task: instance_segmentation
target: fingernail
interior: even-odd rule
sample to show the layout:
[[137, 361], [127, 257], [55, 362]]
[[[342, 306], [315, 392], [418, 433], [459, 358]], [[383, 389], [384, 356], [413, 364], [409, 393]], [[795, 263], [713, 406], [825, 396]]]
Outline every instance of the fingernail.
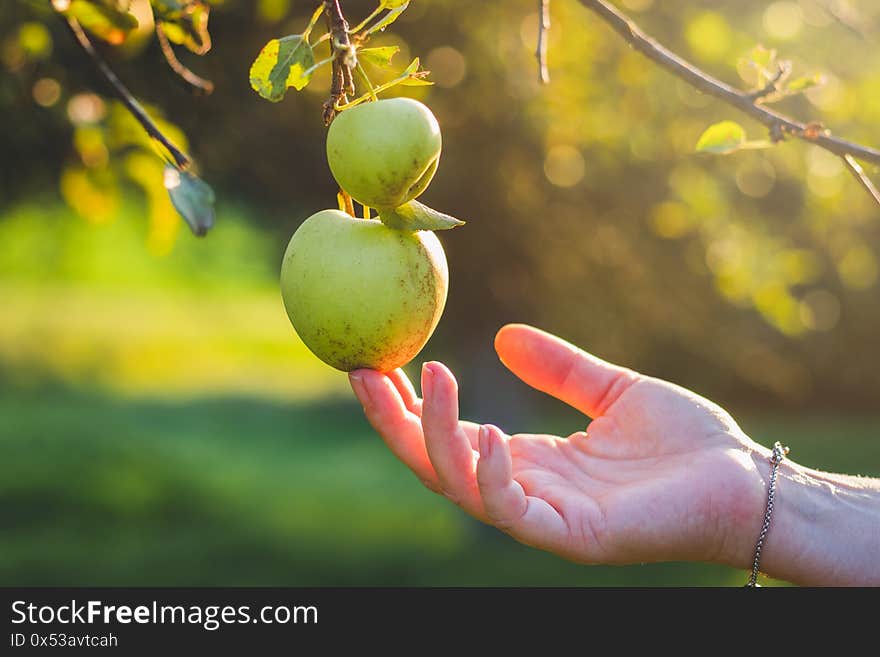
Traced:
[[350, 382], [358, 398], [364, 406], [371, 402], [369, 393], [361, 375], [356, 373], [350, 373], [349, 376]]
[[478, 433], [479, 452], [481, 456], [489, 458], [490, 454], [490, 450], [491, 446], [490, 442], [489, 429], [485, 426], [481, 426]]
[[430, 367], [426, 362], [423, 366], [422, 387], [422, 394], [423, 398], [430, 398], [432, 393], [433, 381], [433, 372]]

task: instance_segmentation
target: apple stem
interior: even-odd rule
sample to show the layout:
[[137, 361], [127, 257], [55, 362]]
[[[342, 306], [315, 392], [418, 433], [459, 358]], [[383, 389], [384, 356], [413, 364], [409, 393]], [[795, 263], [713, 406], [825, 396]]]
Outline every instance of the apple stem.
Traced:
[[356, 217], [353, 200], [349, 194], [340, 188], [340, 189], [337, 195], [338, 204], [340, 209], [348, 214], [352, 217]]

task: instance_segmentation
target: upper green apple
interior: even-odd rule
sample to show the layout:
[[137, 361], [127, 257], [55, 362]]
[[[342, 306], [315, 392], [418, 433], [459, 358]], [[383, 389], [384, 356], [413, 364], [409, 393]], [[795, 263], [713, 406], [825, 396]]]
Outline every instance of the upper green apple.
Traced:
[[360, 203], [374, 208], [395, 208], [419, 196], [429, 184], [436, 170], [442, 147], [441, 133], [438, 122], [428, 107], [416, 100], [405, 98], [394, 98], [371, 102], [367, 102], [340, 113], [330, 126], [327, 138], [327, 155], [330, 168], [339, 186]]
[[362, 368], [390, 371], [407, 363], [422, 349], [439, 321], [445, 304], [448, 285], [448, 269], [442, 246], [432, 231], [402, 231], [389, 228], [377, 220], [356, 219], [338, 210], [324, 210], [313, 215], [300, 226], [291, 239], [284, 256], [281, 274], [281, 291], [286, 311], [298, 335], [313, 353], [329, 365], [344, 371]]

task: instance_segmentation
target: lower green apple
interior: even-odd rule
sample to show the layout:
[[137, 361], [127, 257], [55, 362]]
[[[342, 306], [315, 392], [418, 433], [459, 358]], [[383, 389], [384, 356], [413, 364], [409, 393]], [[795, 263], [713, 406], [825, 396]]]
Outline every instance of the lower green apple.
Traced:
[[444, 308], [448, 286], [448, 268], [443, 248], [432, 231], [406, 231], [389, 228], [377, 220], [357, 219], [339, 210], [324, 210], [309, 217], [293, 235], [284, 256], [281, 273], [281, 290], [286, 311], [296, 332], [311, 351], [327, 364], [344, 371], [366, 368], [387, 372], [408, 363], [421, 351], [436, 327]]

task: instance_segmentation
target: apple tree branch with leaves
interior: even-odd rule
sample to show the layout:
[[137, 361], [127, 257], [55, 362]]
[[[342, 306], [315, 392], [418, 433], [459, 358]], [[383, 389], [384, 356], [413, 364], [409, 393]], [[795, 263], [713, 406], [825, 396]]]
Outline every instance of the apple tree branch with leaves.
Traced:
[[[165, 207], [169, 200], [199, 236], [205, 233], [214, 221], [214, 192], [199, 177], [195, 159], [188, 153], [185, 135], [161, 116], [161, 110], [138, 103], [100, 54], [123, 44], [144, 20], [137, 7], [149, 6], [151, 26], [168, 66], [198, 94], [210, 93], [214, 84], [183, 64], [184, 55], [203, 55], [213, 47], [208, 25], [212, 3], [200, 0], [26, 0], [29, 5], [59, 14], [105, 79], [108, 88], [130, 119], [126, 120], [113, 108], [105, 122], [126, 137], [112, 141], [120, 146], [110, 149], [110, 161], [118, 160], [122, 174], [145, 188], [151, 206]], [[791, 139], [809, 143], [837, 159], [871, 198], [880, 203], [880, 195], [867, 166], [880, 164], [880, 150], [837, 135], [820, 120], [800, 120], [775, 108], [778, 102], [814, 92], [824, 83], [823, 75], [799, 72], [773, 48], [753, 47], [737, 67], [747, 85], [741, 88], [712, 75], [650, 36], [613, 4], [604, 0], [578, 0], [576, 4], [608, 26], [638, 53], [685, 84], [765, 126], [767, 136], [749, 137], [744, 127], [722, 115], [696, 142], [696, 151], [709, 154], [727, 154], [750, 149], [768, 149]], [[346, 16], [344, 0], [308, 3], [312, 7], [299, 32], [270, 40], [257, 55], [250, 70], [250, 84], [264, 99], [279, 102], [290, 87], [302, 91], [316, 72], [325, 67], [332, 72], [322, 117], [328, 126], [339, 113], [376, 100], [395, 87], [430, 84], [416, 56], [395, 67], [396, 45], [372, 45], [371, 39], [396, 22], [412, 3], [395, 0], [382, 0], [359, 21]], [[536, 51], [540, 81], [549, 83], [555, 58], [565, 58], [551, 47], [552, 25], [577, 30], [570, 6], [543, 0], [536, 3], [538, 22]], [[92, 189], [107, 184], [106, 175], [88, 165], [65, 170], [61, 190], [68, 203], [85, 205]], [[444, 216], [418, 204], [393, 217], [385, 210], [387, 222], [413, 226], [444, 223]], [[84, 162], [91, 163], [105, 156], [91, 150], [95, 125], [75, 125], [74, 144]], [[340, 190], [339, 205], [351, 214], [355, 213], [353, 200]], [[370, 78], [376, 68], [390, 72], [391, 78], [375, 85]], [[162, 166], [150, 162], [148, 153], [158, 148]], [[143, 133], [137, 138], [129, 125], [134, 120]], [[545, 90], [548, 103], [554, 103], [555, 89]], [[517, 11], [513, 3], [503, 11]], [[372, 216], [368, 207], [360, 215]]]

